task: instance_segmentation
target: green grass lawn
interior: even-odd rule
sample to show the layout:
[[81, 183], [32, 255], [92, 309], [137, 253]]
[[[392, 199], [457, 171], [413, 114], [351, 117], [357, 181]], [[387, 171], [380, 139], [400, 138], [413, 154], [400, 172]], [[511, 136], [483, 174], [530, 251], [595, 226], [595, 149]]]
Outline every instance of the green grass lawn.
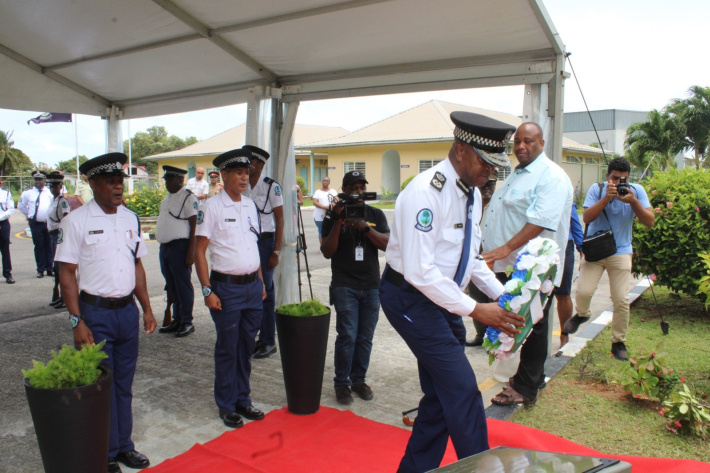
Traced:
[[[608, 454], [691, 459], [710, 461], [710, 442], [694, 437], [676, 435], [666, 430], [664, 418], [658, 414], [662, 404], [656, 400], [638, 400], [633, 398], [614, 382], [615, 375], [625, 364], [610, 357], [610, 330], [608, 327], [540, 392], [537, 403], [534, 407], [518, 410], [511, 421], [546, 431]], [[632, 309], [630, 325], [626, 343], [629, 356], [654, 350], [659, 342], [663, 342], [669, 368], [682, 372], [687, 384], [707, 401], [710, 390], [710, 316], [698, 300], [685, 296], [679, 298], [662, 288], [655, 287], [658, 302], [656, 306], [650, 289], [645, 292]], [[663, 336], [660, 326], [660, 313], [670, 324], [669, 335]], [[586, 375], [580, 380], [582, 369]]]

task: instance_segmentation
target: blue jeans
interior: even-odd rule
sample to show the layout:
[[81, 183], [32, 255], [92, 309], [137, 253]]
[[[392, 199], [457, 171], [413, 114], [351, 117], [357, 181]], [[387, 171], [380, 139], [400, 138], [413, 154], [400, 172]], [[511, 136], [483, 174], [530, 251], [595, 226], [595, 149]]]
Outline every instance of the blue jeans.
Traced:
[[275, 246], [275, 241], [273, 237], [271, 238], [260, 238], [258, 242], [260, 261], [264, 285], [266, 290], [266, 298], [263, 302], [263, 312], [259, 335], [259, 340], [267, 345], [275, 345], [275, 287], [273, 281], [274, 268], [268, 269], [268, 261], [274, 250]]
[[333, 301], [336, 312], [336, 329], [337, 333], [334, 356], [335, 373], [334, 386], [348, 386], [365, 382], [366, 374], [368, 369], [372, 347], [372, 342], [379, 315], [380, 302], [378, 289], [371, 289], [363, 290], [344, 287], [332, 287], [332, 293]]

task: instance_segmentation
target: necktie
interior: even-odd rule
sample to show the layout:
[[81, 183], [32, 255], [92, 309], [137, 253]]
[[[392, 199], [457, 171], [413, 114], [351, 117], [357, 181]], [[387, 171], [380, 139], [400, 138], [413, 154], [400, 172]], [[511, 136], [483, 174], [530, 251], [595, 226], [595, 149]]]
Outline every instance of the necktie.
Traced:
[[460, 286], [463, 280], [469, 260], [470, 254], [473, 222], [472, 221], [474, 197], [474, 189], [469, 187], [467, 194], [467, 210], [465, 231], [462, 254], [460, 259], [454, 279], [455, 282]]
[[35, 210], [34, 214], [32, 218], [33, 219], [36, 221], [38, 213], [40, 200], [41, 196], [41, 192], [40, 190], [37, 199], [35, 203]]

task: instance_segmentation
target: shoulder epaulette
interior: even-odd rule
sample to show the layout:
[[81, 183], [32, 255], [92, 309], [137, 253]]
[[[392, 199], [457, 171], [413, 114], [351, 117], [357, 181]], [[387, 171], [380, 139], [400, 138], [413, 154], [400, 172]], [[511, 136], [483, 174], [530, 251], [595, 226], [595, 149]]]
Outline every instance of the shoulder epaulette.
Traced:
[[264, 182], [268, 184], [271, 184], [277, 182], [273, 179], [265, 176], [263, 179]]
[[441, 192], [446, 182], [446, 178], [442, 173], [437, 171], [438, 172], [435, 172], [434, 176], [430, 182], [430, 185], [436, 189], [437, 191]]

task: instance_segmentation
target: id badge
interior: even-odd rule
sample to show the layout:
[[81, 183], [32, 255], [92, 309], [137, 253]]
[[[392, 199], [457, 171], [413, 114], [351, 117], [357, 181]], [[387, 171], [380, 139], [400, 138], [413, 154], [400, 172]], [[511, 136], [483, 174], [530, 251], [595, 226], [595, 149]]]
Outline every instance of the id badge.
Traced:
[[363, 261], [364, 259], [364, 251], [363, 247], [358, 245], [355, 249], [355, 261]]

